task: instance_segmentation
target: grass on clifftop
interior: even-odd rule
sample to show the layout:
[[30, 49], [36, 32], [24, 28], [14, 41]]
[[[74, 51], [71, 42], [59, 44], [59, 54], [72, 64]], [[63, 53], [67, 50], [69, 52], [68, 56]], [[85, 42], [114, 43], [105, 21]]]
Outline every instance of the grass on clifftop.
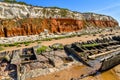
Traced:
[[13, 3], [24, 5], [31, 5], [26, 3], [25, 2], [13, 0], [0, 0], [0, 2]]

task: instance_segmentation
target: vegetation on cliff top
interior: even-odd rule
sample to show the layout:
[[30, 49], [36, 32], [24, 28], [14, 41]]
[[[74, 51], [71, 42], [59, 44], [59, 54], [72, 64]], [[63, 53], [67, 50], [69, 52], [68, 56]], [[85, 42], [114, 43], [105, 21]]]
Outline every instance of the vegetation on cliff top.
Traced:
[[25, 4], [23, 5], [29, 5], [27, 3], [20, 1], [19, 2], [15, 0], [0, 0], [0, 2], [3, 2], [12, 3], [23, 4], [21, 5]]

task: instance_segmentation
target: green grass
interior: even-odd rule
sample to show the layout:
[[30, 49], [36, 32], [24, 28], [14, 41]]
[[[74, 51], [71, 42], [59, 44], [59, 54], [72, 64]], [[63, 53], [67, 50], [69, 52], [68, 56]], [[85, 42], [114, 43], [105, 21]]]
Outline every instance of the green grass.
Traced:
[[25, 2], [13, 0], [2, 0], [2, 2], [10, 3], [14, 3], [24, 5], [31, 5], [26, 3]]
[[31, 43], [33, 43], [33, 41], [29, 41], [25, 42], [16, 42], [12, 44], [0, 44], [0, 46], [9, 47], [14, 47], [15, 46], [20, 47], [20, 45], [25, 44], [23, 45], [27, 46]]
[[24, 42], [24, 45], [27, 46], [32, 42]]
[[41, 47], [37, 49], [37, 53], [38, 55], [46, 51], [48, 47], [46, 46], [41, 46]]
[[4, 50], [4, 48], [0, 46], [0, 51]]
[[92, 43], [94, 44], [87, 44], [81, 45], [84, 47], [92, 47], [100, 45], [96, 43]]
[[57, 39], [55, 40], [66, 38], [65, 36], [60, 36], [62, 37], [56, 37], [53, 39]]
[[12, 44], [1, 44], [1, 46], [7, 47], [11, 47], [19, 45], [17, 44], [19, 43], [16, 43]]
[[21, 47], [21, 45], [19, 44], [15, 47]]
[[40, 41], [35, 41], [39, 44], [42, 42]]
[[70, 35], [68, 36], [63, 36], [52, 38], [57, 40], [60, 39], [61, 39], [74, 37], [77, 35]]
[[60, 11], [59, 12], [62, 17], [66, 17], [68, 12], [66, 9], [60, 9]]

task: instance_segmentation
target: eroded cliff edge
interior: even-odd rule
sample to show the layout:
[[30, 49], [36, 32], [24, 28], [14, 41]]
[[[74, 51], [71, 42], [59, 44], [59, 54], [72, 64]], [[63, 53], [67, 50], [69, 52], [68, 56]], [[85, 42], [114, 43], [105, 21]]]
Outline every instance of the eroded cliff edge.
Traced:
[[119, 25], [117, 21], [113, 18], [109, 16], [99, 14], [91, 13], [84, 13], [74, 12], [67, 9], [58, 8], [54, 7], [49, 8], [37, 7], [24, 5], [16, 4], [12, 4], [0, 2], [0, 37], [4, 37], [19, 36], [29, 35], [40, 34], [41, 31], [42, 33], [44, 29], [48, 29], [50, 33], [58, 33], [67, 32], [76, 31], [89, 27], [117, 27]]

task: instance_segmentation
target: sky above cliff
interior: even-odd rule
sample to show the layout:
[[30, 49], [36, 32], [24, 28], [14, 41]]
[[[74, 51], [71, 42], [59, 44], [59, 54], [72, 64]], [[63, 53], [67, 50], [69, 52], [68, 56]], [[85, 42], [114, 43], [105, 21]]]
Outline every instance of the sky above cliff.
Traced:
[[92, 12], [102, 14], [109, 15], [113, 17], [118, 20], [120, 24], [120, 0], [18, 0], [16, 1], [21, 1], [25, 2], [29, 4], [31, 4], [35, 6], [38, 5], [36, 6], [51, 7], [56, 7], [54, 6], [62, 8], [66, 8], [73, 11], [84, 12]]

